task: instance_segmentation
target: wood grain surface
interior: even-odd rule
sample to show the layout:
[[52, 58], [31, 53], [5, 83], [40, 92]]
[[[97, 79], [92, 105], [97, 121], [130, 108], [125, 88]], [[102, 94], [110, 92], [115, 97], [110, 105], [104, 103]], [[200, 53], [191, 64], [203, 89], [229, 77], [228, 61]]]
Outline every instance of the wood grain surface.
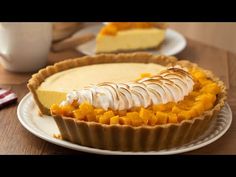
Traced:
[[[32, 73], [18, 74], [20, 73], [13, 73], [6, 71], [0, 66], [0, 87], [7, 88], [11, 88], [18, 96], [18, 103], [0, 110], [0, 154], [86, 154], [84, 153], [64, 148], [47, 142], [38, 138], [26, 130], [19, 122], [16, 115], [17, 107], [20, 101], [28, 91], [26, 84]], [[213, 47], [188, 39], [188, 43], [187, 47], [184, 51], [177, 55], [178, 58], [183, 59], [187, 59], [198, 64], [203, 67], [211, 70], [225, 82], [228, 88], [228, 101], [233, 113], [233, 118], [236, 118], [236, 55], [221, 49]], [[186, 153], [187, 154], [236, 154], [236, 123], [233, 119], [232, 125], [225, 135], [215, 142], [207, 146], [197, 150]], [[83, 55], [74, 50], [69, 50], [58, 53], [50, 53], [48, 65], [68, 58], [70, 58], [81, 56]]]

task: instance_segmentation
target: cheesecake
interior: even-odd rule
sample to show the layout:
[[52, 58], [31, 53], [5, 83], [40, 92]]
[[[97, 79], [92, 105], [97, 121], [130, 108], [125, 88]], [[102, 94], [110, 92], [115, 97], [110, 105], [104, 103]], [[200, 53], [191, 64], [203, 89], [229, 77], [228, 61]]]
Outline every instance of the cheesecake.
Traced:
[[103, 53], [122, 52], [126, 52], [152, 49], [156, 48], [164, 41], [165, 37], [166, 30], [166, 26], [164, 23], [144, 22], [111, 22], [102, 27], [96, 38], [96, 53]]

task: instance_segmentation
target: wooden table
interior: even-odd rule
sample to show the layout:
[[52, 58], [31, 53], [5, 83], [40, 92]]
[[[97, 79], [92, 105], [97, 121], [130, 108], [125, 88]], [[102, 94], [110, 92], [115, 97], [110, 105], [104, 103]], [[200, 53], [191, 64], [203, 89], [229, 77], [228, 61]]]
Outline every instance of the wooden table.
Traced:
[[[11, 88], [19, 97], [17, 104], [8, 107], [0, 110], [0, 154], [84, 154], [84, 153], [71, 150], [49, 143], [35, 136], [26, 130], [19, 122], [16, 114], [17, 106], [20, 101], [28, 91], [26, 84], [32, 73], [23, 74], [19, 74], [7, 72], [0, 65], [0, 87], [7, 88]], [[219, 49], [188, 39], [188, 46], [184, 51], [177, 55], [178, 58], [187, 59], [198, 64], [203, 67], [211, 70], [225, 82], [228, 88], [228, 102], [231, 107], [234, 119], [236, 116], [236, 55], [223, 50]], [[236, 122], [234, 121], [226, 134], [214, 143], [200, 149], [186, 153], [189, 154], [236, 154]], [[50, 64], [63, 59], [74, 57], [83, 56], [74, 50], [69, 50], [61, 53], [51, 53], [49, 56], [49, 62]]]

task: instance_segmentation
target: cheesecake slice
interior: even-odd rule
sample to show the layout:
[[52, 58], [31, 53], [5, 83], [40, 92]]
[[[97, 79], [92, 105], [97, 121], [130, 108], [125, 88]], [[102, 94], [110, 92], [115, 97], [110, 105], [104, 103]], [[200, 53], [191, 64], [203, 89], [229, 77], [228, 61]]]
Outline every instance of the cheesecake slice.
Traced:
[[163, 42], [165, 38], [166, 26], [164, 23], [144, 22], [111, 22], [106, 25], [101, 29], [96, 38], [96, 53], [104, 53], [121, 52], [125, 52], [143, 50], [151, 49], [156, 48]]

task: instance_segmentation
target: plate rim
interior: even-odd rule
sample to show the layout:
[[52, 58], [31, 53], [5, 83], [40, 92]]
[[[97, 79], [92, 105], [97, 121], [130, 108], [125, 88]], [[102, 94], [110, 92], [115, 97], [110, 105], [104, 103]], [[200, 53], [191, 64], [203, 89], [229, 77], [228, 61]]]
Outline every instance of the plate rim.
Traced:
[[218, 135], [207, 141], [202, 143], [200, 143], [191, 147], [186, 147], [188, 148], [166, 151], [158, 151], [138, 152], [133, 152], [127, 151], [129, 152], [121, 151], [116, 151], [106, 150], [89, 147], [84, 146], [76, 144], [63, 140], [61, 140], [51, 137], [47, 134], [41, 130], [33, 126], [28, 124], [24, 117], [21, 114], [24, 105], [27, 101], [31, 101], [33, 105], [34, 104], [32, 95], [29, 91], [22, 99], [19, 104], [17, 108], [17, 117], [23, 127], [28, 131], [37, 137], [38, 137], [44, 140], [53, 144], [78, 151], [89, 153], [105, 155], [167, 155], [178, 154], [186, 152], [188, 152], [201, 148], [210, 144], [222, 137], [229, 129], [232, 123], [232, 112], [230, 107], [228, 103], [226, 102], [225, 106], [226, 106], [229, 112], [229, 122], [225, 128]]
[[[185, 49], [187, 45], [187, 41], [185, 37], [179, 32], [173, 29], [169, 28], [167, 28], [167, 31], [171, 32], [169, 33], [174, 33], [174, 34], [179, 36], [181, 38], [182, 42], [182, 46], [175, 52], [165, 54], [161, 54], [161, 55], [165, 55], [172, 56], [176, 55]], [[92, 54], [91, 52], [87, 52], [83, 50], [81, 50], [81, 46], [85, 45], [87, 43], [91, 42], [96, 39], [94, 39], [92, 40], [87, 42], [83, 44], [76, 47], [75, 49], [80, 52], [86, 55], [91, 56], [95, 55], [95, 53]], [[79, 35], [82, 31], [82, 34], [87, 29], [92, 28], [96, 28], [103, 25], [100, 24], [96, 24], [91, 26], [86, 27], [83, 29], [82, 29], [74, 34], [73, 36]], [[158, 50], [154, 52], [152, 50], [146, 51], [146, 52], [154, 54], [157, 54]]]

